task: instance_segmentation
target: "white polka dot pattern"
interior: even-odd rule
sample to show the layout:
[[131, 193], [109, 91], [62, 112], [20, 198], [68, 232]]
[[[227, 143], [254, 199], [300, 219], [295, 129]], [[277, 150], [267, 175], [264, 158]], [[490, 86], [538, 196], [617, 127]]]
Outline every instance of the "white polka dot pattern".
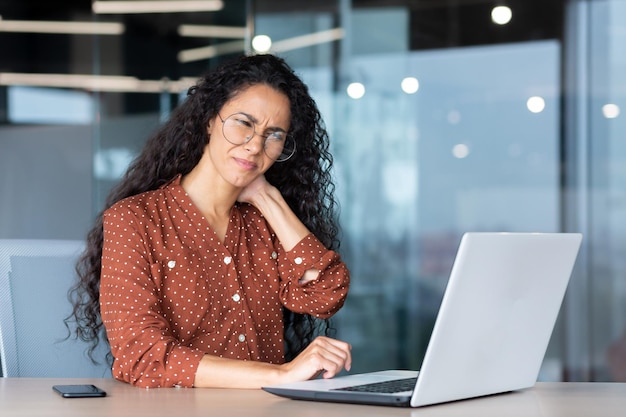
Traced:
[[[150, 387], [192, 386], [199, 361], [204, 354], [230, 358], [278, 363], [284, 363], [282, 305], [296, 312], [327, 318], [339, 310], [344, 302], [349, 287], [349, 271], [336, 253], [328, 250], [311, 234], [298, 243], [290, 252], [285, 252], [264, 219], [254, 207], [244, 204], [233, 206], [224, 244], [220, 242], [213, 230], [183, 190], [178, 176], [171, 184], [158, 190], [125, 199], [105, 212], [100, 303], [102, 316], [114, 357], [113, 374], [116, 378], [139, 386]], [[312, 268], [322, 271], [317, 280], [303, 285], [297, 283], [305, 271]]]

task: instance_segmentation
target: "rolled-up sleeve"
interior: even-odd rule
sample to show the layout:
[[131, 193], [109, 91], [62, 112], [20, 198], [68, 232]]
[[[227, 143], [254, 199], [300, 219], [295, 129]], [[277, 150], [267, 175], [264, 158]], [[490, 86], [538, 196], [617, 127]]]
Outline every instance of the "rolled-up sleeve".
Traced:
[[[337, 252], [327, 249], [313, 234], [309, 234], [289, 251], [282, 254], [283, 258], [279, 266], [280, 274], [282, 278], [280, 295], [281, 301], [288, 309], [297, 313], [309, 314], [321, 318], [328, 318], [335, 314], [343, 305], [347, 296], [350, 280], [349, 271]], [[299, 281], [306, 271], [312, 269], [319, 270], [318, 278], [302, 285]]]

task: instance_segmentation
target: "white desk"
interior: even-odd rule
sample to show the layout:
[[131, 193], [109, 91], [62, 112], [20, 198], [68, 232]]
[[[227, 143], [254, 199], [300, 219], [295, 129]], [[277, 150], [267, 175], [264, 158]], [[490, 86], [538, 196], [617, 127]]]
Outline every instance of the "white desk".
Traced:
[[[0, 378], [0, 416], [93, 417], [105, 416], [154, 417], [234, 416], [251, 417], [332, 417], [337, 416], [360, 417], [376, 416], [453, 417], [619, 417], [626, 414], [626, 383], [539, 383], [532, 389], [494, 396], [414, 409], [373, 406], [361, 406], [288, 400], [277, 397], [260, 390], [193, 389], [142, 389], [109, 379]], [[64, 399], [51, 390], [53, 384], [77, 384], [92, 383], [107, 391], [108, 396], [103, 398]]]

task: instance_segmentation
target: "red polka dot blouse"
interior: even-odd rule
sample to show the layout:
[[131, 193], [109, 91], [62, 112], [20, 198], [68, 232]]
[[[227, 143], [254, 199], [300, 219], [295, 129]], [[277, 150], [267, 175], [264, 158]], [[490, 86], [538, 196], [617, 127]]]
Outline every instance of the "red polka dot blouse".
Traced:
[[[205, 354], [237, 359], [284, 363], [282, 305], [296, 312], [309, 314], [322, 318], [330, 317], [340, 309], [348, 292], [349, 272], [337, 253], [326, 249], [311, 233], [289, 251], [284, 251], [261, 214], [250, 204], [237, 204], [232, 208], [225, 240], [221, 243], [214, 231], [182, 188], [179, 177], [160, 189], [124, 199], [105, 212], [100, 297], [101, 314], [114, 357], [113, 374], [115, 378], [138, 386], [151, 387], [192, 386], [200, 359]], [[317, 280], [303, 285], [297, 281], [311, 267], [322, 271]]]

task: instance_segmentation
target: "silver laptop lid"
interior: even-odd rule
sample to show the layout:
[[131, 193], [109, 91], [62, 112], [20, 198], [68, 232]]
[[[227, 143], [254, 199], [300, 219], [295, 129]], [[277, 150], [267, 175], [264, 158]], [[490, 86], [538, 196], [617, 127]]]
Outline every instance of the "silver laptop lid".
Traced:
[[536, 381], [582, 240], [582, 235], [575, 233], [466, 233], [462, 238], [411, 402], [413, 407], [516, 390], [532, 386]]

